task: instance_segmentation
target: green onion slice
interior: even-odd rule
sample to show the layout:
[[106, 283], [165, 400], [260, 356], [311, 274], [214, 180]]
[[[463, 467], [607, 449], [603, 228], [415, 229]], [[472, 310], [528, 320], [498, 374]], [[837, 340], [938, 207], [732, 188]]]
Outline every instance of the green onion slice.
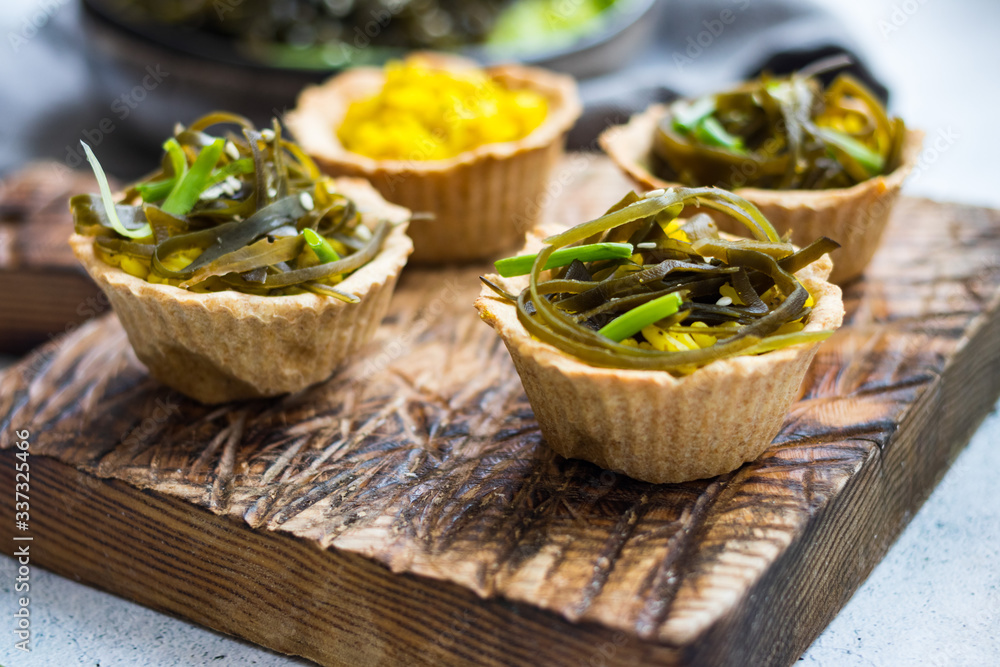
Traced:
[[675, 292], [655, 299], [625, 313], [600, 329], [598, 333], [614, 341], [619, 342], [637, 333], [647, 326], [677, 313], [682, 302], [681, 296]]
[[165, 212], [174, 215], [183, 215], [189, 212], [203, 191], [207, 187], [211, 172], [224, 150], [225, 139], [218, 138], [211, 145], [201, 150], [192, 166], [179, 180], [161, 207]]
[[95, 175], [101, 194], [101, 198], [106, 215], [114, 230], [121, 235], [133, 239], [144, 238], [152, 235], [152, 231], [148, 223], [133, 229], [126, 228], [120, 220], [107, 178], [104, 171], [89, 145], [81, 140], [87, 159]]
[[340, 257], [329, 242], [310, 228], [303, 229], [303, 234], [306, 242], [309, 246], [314, 251], [321, 262], [325, 263], [338, 261]]
[[[545, 270], [567, 266], [576, 260], [583, 261], [591, 261], [630, 258], [634, 252], [633, 245], [626, 243], [594, 243], [561, 249], [553, 253], [548, 259], [544, 267]], [[536, 253], [497, 260], [494, 265], [499, 275], [503, 277], [510, 277], [529, 274], [537, 257]]]

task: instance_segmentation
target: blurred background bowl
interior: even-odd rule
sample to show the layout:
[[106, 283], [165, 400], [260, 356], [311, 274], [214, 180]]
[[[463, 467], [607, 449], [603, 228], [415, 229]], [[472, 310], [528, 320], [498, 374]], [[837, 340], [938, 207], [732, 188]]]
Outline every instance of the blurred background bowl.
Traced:
[[[271, 116], [280, 116], [294, 106], [297, 94], [307, 85], [320, 82], [343, 68], [310, 60], [304, 67], [301, 59], [274, 56], [265, 49], [248, 49], [244, 44], [211, 31], [137, 20], [115, 10], [110, 0], [85, 0], [82, 19], [89, 46], [88, 58], [93, 82], [103, 97], [111, 100], [132, 89], [152, 73], [158, 72], [155, 113], [146, 108], [129, 122], [128, 130], [135, 148], [156, 150], [178, 120], [192, 119], [214, 109], [238, 109], [257, 124], [267, 124]], [[528, 40], [532, 45], [479, 44], [461, 47], [456, 51], [486, 64], [515, 61], [551, 68], [582, 78], [608, 73], [621, 67], [651, 42], [664, 2], [656, 0], [619, 0], [584, 31], [574, 33], [570, 39]], [[359, 47], [334, 45], [333, 50], [352, 55], [350, 65], [379, 64], [403, 54], [403, 49], [372, 46]], [[227, 7], [241, 0], [215, 0]]]

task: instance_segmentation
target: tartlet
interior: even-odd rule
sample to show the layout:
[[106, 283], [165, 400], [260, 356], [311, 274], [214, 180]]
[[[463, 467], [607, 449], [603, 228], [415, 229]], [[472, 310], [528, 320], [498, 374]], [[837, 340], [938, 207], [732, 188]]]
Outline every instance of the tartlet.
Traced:
[[[521, 322], [517, 306], [486, 285], [476, 302], [481, 318], [501, 336], [511, 356], [547, 444], [564, 457], [584, 459], [602, 467], [651, 483], [675, 483], [721, 475], [759, 457], [777, 434], [792, 403], [799, 398], [803, 380], [820, 343], [814, 340], [751, 356], [728, 356], [681, 375], [662, 370], [606, 367], [588, 362], [531, 334]], [[844, 312], [840, 288], [826, 280], [834, 263], [825, 255], [794, 274], [815, 301], [802, 333], [834, 331], [842, 323]], [[528, 277], [502, 278], [493, 274], [484, 279], [511, 294], [517, 294], [528, 285]], [[541, 231], [529, 237], [525, 252], [534, 252], [543, 247]]]
[[300, 148], [286, 138], [279, 123], [259, 132], [248, 119], [227, 112], [213, 112], [185, 126], [179, 124], [164, 144], [164, 155], [156, 171], [115, 196], [93, 150], [83, 145], [100, 187], [100, 194], [76, 194], [69, 201], [76, 231], [68, 241], [82, 265], [105, 292], [137, 356], [156, 379], [203, 404], [275, 396], [299, 390], [325, 380], [369, 342], [387, 310], [395, 283], [413, 248], [405, 230], [411, 212], [386, 202], [368, 183], [357, 179], [325, 177]]
[[[366, 67], [352, 69], [301, 92], [295, 109], [286, 116], [286, 123], [300, 139], [303, 147], [329, 175], [365, 177], [389, 200], [418, 213], [433, 213], [433, 219], [416, 219], [409, 225], [415, 248], [412, 261], [429, 263], [473, 261], [493, 257], [520, 244], [526, 231], [539, 222], [548, 174], [563, 156], [565, 135], [582, 112], [574, 79], [538, 68], [506, 65], [486, 69], [487, 74], [509, 89], [528, 89], [544, 95], [548, 102], [548, 113], [541, 125], [521, 140], [484, 144], [445, 160], [377, 160], [347, 151], [336, 134], [351, 104], [379, 93], [386, 78], [383, 69]], [[452, 56], [425, 53], [410, 56], [431, 67], [459, 71], [475, 66], [470, 61]]]
[[[872, 177], [851, 187], [820, 190], [773, 190], [747, 187], [737, 188], [733, 192], [755, 204], [781, 233], [790, 232], [792, 243], [803, 245], [820, 236], [828, 236], [841, 244], [841, 249], [833, 253], [834, 268], [829, 280], [838, 284], [844, 284], [860, 276], [876, 251], [886, 224], [905, 180], [916, 164], [919, 156], [923, 135], [919, 130], [907, 129], [898, 166], [888, 174]], [[667, 105], [655, 105], [630, 119], [627, 124], [610, 128], [601, 135], [599, 142], [602, 148], [616, 164], [643, 188], [667, 188], [679, 185], [654, 175], [650, 164], [656, 126], [670, 112]], [[723, 229], [736, 231], [722, 218], [715, 216]]]
[[102, 261], [95, 254], [93, 237], [73, 233], [69, 241], [79, 261], [107, 296], [130, 341], [136, 355], [158, 381], [205, 404], [282, 395], [327, 380], [337, 368], [367, 345], [387, 312], [394, 287], [413, 247], [405, 232], [409, 211], [384, 201], [370, 185], [359, 179], [336, 179], [337, 188], [352, 199], [361, 210], [396, 223], [377, 256], [337, 285], [339, 290], [359, 297], [358, 304], [310, 293], [281, 296], [261, 296], [231, 291], [195, 293], [170, 285], [151, 283]]

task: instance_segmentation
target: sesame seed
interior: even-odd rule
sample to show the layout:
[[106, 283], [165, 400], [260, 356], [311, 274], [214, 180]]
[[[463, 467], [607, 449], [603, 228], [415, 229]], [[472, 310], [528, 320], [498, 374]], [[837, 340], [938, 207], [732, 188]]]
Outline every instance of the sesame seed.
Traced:
[[657, 197], [662, 196], [666, 193], [666, 190], [661, 188], [662, 189], [658, 189], [646, 192], [644, 196], [646, 198], [653, 198]]
[[302, 207], [306, 210], [311, 210], [314, 208], [314, 204], [313, 200], [311, 196], [308, 192], [302, 191], [299, 196], [299, 200]]
[[224, 192], [223, 185], [216, 185], [205, 189], [199, 196], [199, 200], [208, 201], [218, 198]]
[[238, 160], [240, 156], [237, 148], [232, 141], [227, 141], [225, 145], [225, 151], [228, 156], [234, 160]]
[[716, 305], [721, 306], [728, 306], [732, 305], [733, 301], [732, 297], [726, 296], [721, 297], [716, 303]]
[[270, 142], [274, 140], [275, 134], [273, 130], [269, 129], [263, 129], [260, 134], [262, 139], [266, 142]]

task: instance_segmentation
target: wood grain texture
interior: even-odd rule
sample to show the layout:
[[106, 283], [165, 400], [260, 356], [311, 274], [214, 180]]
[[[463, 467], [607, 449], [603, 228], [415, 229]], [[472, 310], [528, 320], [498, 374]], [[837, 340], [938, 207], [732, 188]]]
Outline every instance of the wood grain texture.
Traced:
[[68, 209], [68, 198], [77, 192], [97, 191], [93, 175], [73, 171], [57, 163], [37, 163], [0, 181], [0, 284], [0, 353], [12, 354], [23, 353], [59, 334], [66, 333], [96, 314], [109, 310], [107, 300], [78, 264], [66, 241], [72, 229], [72, 221]]
[[[0, 378], [0, 448], [10, 448], [15, 427], [32, 432], [33, 516], [38, 564], [155, 607], [323, 664], [783, 665], [793, 662], [837, 612], [889, 547], [1000, 395], [1000, 212], [904, 199], [865, 281], [846, 289], [847, 325], [821, 349], [807, 380], [807, 390], [766, 455], [726, 476], [678, 485], [648, 485], [553, 454], [545, 447], [507, 352], [471, 307], [482, 267], [405, 272], [392, 309], [368, 355], [322, 386], [280, 400], [207, 407], [185, 400], [146, 377], [113, 317], [101, 318], [37, 352]], [[566, 164], [572, 174], [551, 195], [568, 219], [582, 219], [607, 207], [623, 193], [622, 179], [601, 159]], [[12, 454], [0, 454], [1, 474], [11, 478]]]

